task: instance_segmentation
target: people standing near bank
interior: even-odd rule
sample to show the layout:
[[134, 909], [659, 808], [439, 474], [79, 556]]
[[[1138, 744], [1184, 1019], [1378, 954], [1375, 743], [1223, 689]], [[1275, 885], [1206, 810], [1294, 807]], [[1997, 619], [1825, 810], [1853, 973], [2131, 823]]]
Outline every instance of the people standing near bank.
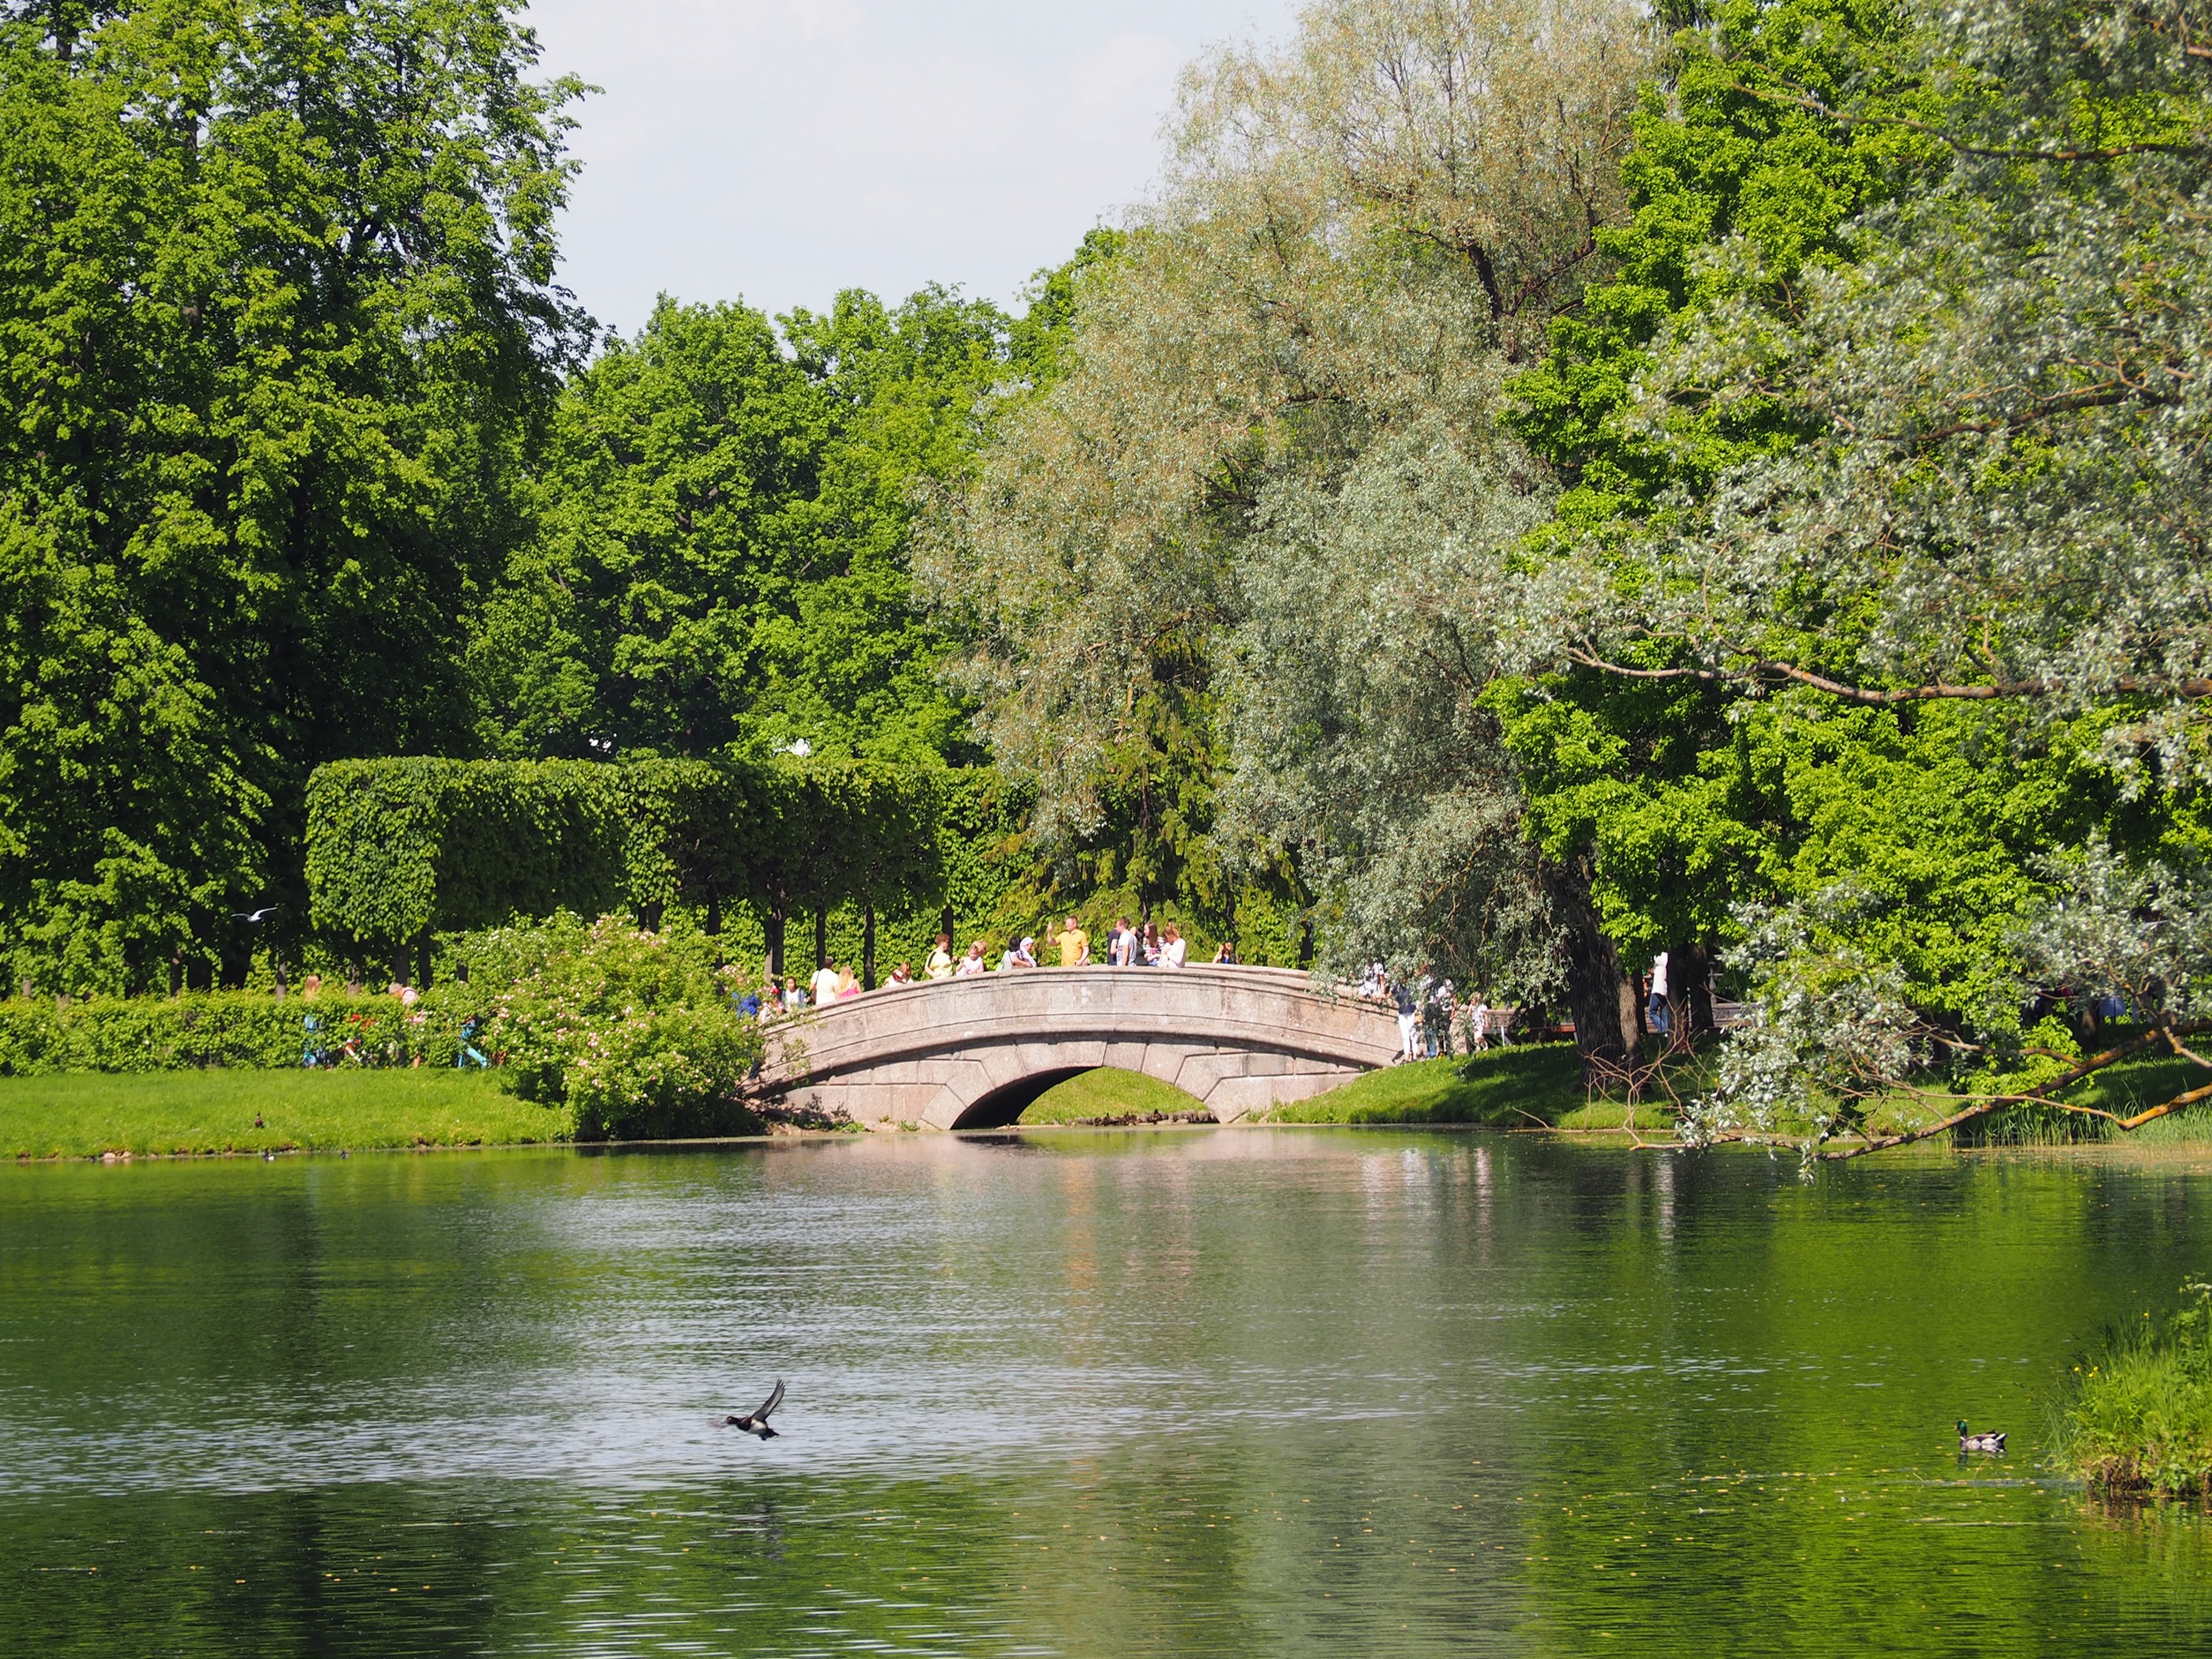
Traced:
[[817, 1009], [828, 1007], [839, 995], [841, 975], [836, 966], [825, 963], [815, 970], [810, 980], [810, 1001]]
[[1669, 985], [1669, 952], [1661, 951], [1653, 961], [1650, 977], [1650, 990], [1646, 1010], [1647, 1021], [1653, 1032], [1662, 1036], [1668, 1034], [1671, 1022], [1668, 1002]]
[[986, 972], [987, 966], [985, 941], [979, 939], [972, 942], [966, 953], [956, 967], [956, 977], [967, 977]]
[[934, 947], [926, 964], [928, 978], [933, 980], [949, 980], [956, 974], [956, 961], [950, 950], [950, 939], [949, 935], [940, 933], [936, 939]]
[[1064, 930], [1054, 938], [1061, 952], [1060, 965], [1069, 967], [1089, 965], [1091, 960], [1090, 942], [1087, 933], [1081, 928], [1076, 915], [1067, 916]]
[[1158, 965], [1160, 958], [1160, 937], [1156, 925], [1148, 920], [1143, 925], [1137, 950], [1142, 965], [1149, 967]]
[[1470, 1054], [1484, 1051], [1488, 1045], [1488, 1025], [1489, 1013], [1486, 997], [1478, 992], [1473, 1004], [1466, 1011], [1466, 1030]]
[[1420, 1034], [1420, 1003], [1411, 986], [1402, 980], [1395, 980], [1390, 982], [1389, 994], [1397, 1014], [1401, 1042], [1399, 1062], [1412, 1062], [1419, 1057]]
[[1179, 969], [1186, 965], [1187, 946], [1175, 925], [1171, 923], [1166, 927], [1161, 935], [1158, 966]]

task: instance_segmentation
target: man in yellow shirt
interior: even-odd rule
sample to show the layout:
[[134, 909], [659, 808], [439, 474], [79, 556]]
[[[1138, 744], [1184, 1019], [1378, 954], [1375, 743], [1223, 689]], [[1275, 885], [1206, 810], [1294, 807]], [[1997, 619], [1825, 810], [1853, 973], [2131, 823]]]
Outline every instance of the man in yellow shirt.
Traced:
[[1061, 951], [1061, 966], [1086, 966], [1091, 959], [1088, 935], [1080, 927], [1076, 916], [1069, 915], [1066, 920], [1065, 930], [1055, 937]]

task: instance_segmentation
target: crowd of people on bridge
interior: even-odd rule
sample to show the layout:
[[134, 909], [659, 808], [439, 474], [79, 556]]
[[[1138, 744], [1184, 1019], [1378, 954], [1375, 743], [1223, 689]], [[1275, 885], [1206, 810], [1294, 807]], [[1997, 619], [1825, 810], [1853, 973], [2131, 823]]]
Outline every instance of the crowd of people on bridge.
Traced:
[[[957, 956], [951, 935], [940, 933], [919, 974], [910, 961], [901, 961], [890, 971], [882, 989], [994, 972], [1016, 972], [1043, 966], [1182, 969], [1188, 961], [1189, 945], [1176, 923], [1134, 925], [1127, 916], [1117, 917], [1098, 952], [1077, 916], [1069, 914], [1060, 930], [1042, 942], [1050, 962], [1040, 957], [1040, 942], [1034, 935], [1009, 938], [994, 962], [989, 941], [977, 937]], [[740, 1011], [767, 1020], [862, 995], [866, 988], [849, 962], [829, 961], [804, 979], [765, 971], [761, 987], [739, 997]], [[1232, 965], [1238, 961], [1233, 942], [1223, 941], [1211, 957], [1215, 964]]]

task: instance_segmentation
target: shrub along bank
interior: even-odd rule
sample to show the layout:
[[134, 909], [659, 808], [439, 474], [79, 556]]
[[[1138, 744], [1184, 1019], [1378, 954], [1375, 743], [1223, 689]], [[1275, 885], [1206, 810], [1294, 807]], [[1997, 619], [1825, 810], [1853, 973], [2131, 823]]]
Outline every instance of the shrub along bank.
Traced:
[[2073, 1370], [2070, 1392], [2058, 1408], [2054, 1450], [2059, 1468], [2103, 1491], [2119, 1495], [2212, 1495], [2212, 1283], [2198, 1281], [2182, 1286], [2183, 1306], [2162, 1324], [2146, 1317], [2138, 1330], [2122, 1333]]
[[[176, 997], [0, 1002], [0, 1076], [28, 1080], [86, 1073], [146, 1074], [187, 1071], [439, 1070], [490, 1059], [497, 1088], [559, 1115], [559, 1137], [595, 1140], [755, 1133], [762, 1125], [744, 1099], [746, 1083], [763, 1054], [761, 1029], [734, 1008], [732, 972], [716, 965], [713, 942], [692, 928], [642, 929], [626, 916], [604, 917], [590, 925], [564, 914], [543, 924], [504, 929], [484, 942], [484, 955], [502, 965], [496, 990], [463, 986], [436, 990], [405, 1006], [394, 997], [278, 997], [246, 993], [209, 993]], [[49, 1089], [20, 1098], [59, 1098]]]
[[[321, 995], [312, 1000], [244, 992], [192, 993], [173, 998], [105, 998], [68, 1002], [15, 1000], [0, 1002], [0, 1077], [26, 1077], [80, 1072], [145, 1073], [215, 1068], [259, 1070], [301, 1068], [309, 1051], [330, 1051], [335, 1062], [406, 1067], [416, 1064], [453, 1067], [458, 1058], [463, 1024], [484, 1017], [488, 999], [463, 987], [424, 996], [411, 1009], [387, 996]], [[334, 1052], [351, 1043], [358, 1059], [345, 1061]]]

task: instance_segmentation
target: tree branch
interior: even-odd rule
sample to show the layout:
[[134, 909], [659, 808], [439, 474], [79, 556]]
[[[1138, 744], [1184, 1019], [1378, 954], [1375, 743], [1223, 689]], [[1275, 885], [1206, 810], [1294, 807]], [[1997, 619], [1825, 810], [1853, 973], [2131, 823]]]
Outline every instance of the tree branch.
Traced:
[[[2057, 679], [1998, 680], [1978, 685], [1956, 685], [1940, 681], [1908, 687], [1883, 688], [1854, 686], [1776, 659], [1764, 659], [1733, 670], [1679, 667], [1645, 669], [1617, 664], [1578, 648], [1567, 647], [1562, 654], [1577, 664], [1623, 678], [1653, 679], [1693, 679], [1707, 683], [1739, 682], [1796, 683], [1854, 703], [1882, 707], [1938, 700], [1982, 701], [2053, 695], [2066, 690], [2067, 682]], [[2143, 676], [2119, 676], [2098, 689], [2122, 694], [2164, 695], [2191, 700], [2212, 697], [2212, 678], [2193, 677], [2171, 680]]]
[[1981, 158], [2069, 164], [2097, 163], [2143, 154], [2200, 154], [2207, 147], [2202, 143], [2148, 141], [2096, 149], [2074, 150], [1993, 148], [1973, 146], [1931, 124], [1895, 115], [1846, 115], [1815, 97], [1803, 93], [1773, 91], [1753, 87], [1738, 81], [1732, 88], [1755, 100], [1793, 103], [1844, 126], [1884, 125], [1899, 127], [1934, 138], [1961, 154]]
[[[1815, 1156], [1825, 1161], [1841, 1161], [1928, 1139], [2006, 1106], [2028, 1104], [2064, 1105], [2047, 1097], [2162, 1040], [2172, 1043], [2172, 1035], [2162, 1027], [2142, 1033], [2103, 1053], [2087, 1059], [2047, 1085], [2042, 1093], [2013, 1093], [1984, 1097], [1936, 1123], [1885, 1137], [1863, 1138], [1858, 1146], [1819, 1149]], [[2151, 1120], [2193, 1099], [2212, 1095], [2212, 1085], [2130, 1120], [2113, 1118], [2124, 1130]], [[2097, 1115], [2111, 1115], [2091, 1108], [2069, 1107]]]

